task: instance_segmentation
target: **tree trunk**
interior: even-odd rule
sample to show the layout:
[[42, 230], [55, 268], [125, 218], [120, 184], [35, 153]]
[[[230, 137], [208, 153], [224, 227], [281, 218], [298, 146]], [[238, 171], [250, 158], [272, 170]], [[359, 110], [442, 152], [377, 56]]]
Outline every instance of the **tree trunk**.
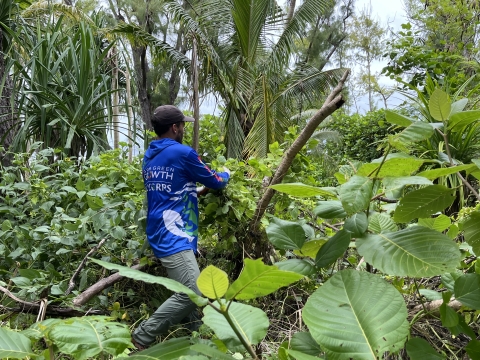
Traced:
[[193, 101], [194, 115], [195, 123], [194, 121], [193, 142], [193, 149], [198, 152], [199, 144], [199, 115], [200, 117], [199, 110], [199, 86], [197, 56], [197, 43], [195, 38], [193, 38], [192, 63], [193, 90]]
[[[0, 146], [3, 146], [7, 151], [13, 142], [14, 137], [16, 130], [16, 114], [15, 109], [16, 109], [14, 97], [12, 97], [13, 83], [6, 67], [3, 49], [0, 49]], [[0, 163], [4, 166], [11, 166], [12, 155], [3, 154], [0, 151]], [[3, 32], [0, 27], [0, 47], [3, 42]]]
[[140, 105], [142, 118], [146, 129], [151, 131], [153, 128], [151, 122], [151, 114], [152, 110], [151, 101], [151, 97], [148, 90], [148, 86], [147, 77], [149, 69], [146, 54], [147, 49], [145, 46], [137, 47], [132, 46], [133, 59], [134, 63], [134, 67], [136, 75], [136, 81], [138, 92], [138, 98]]

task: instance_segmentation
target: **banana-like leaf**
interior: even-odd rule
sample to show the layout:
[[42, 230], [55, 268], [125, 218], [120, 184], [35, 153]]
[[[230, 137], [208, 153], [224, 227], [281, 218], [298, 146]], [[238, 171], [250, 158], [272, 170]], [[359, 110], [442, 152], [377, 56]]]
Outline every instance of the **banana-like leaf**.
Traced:
[[360, 212], [368, 208], [372, 194], [373, 182], [370, 178], [363, 176], [354, 175], [344, 184], [339, 187], [339, 196], [343, 207], [348, 215], [352, 215], [356, 213]]
[[131, 333], [126, 325], [111, 321], [111, 318], [96, 316], [92, 317], [71, 318], [55, 324], [48, 334], [50, 340], [58, 347], [60, 352], [71, 355], [76, 359], [82, 360], [94, 357], [99, 354], [106, 353], [116, 356], [122, 353], [127, 347], [131, 346]]
[[480, 310], [480, 275], [472, 273], [470, 274], [465, 274], [456, 279], [454, 287], [455, 295], [456, 299], [464, 305], [476, 310]]
[[366, 261], [386, 274], [400, 276], [424, 277], [440, 275], [452, 271], [454, 271], [461, 259], [461, 255], [457, 245], [447, 236], [434, 230], [419, 226], [415, 226], [395, 232], [375, 235], [370, 234], [356, 240], [357, 248], [359, 253], [364, 256]]
[[447, 357], [436, 352], [427, 341], [421, 338], [412, 338], [407, 342], [406, 347], [407, 353], [411, 360], [426, 360], [424, 359], [433, 360], [443, 360]]
[[331, 192], [318, 187], [311, 186], [300, 183], [287, 183], [285, 184], [280, 184], [269, 186], [272, 188], [280, 192], [285, 193], [292, 196], [301, 197], [311, 197], [315, 196], [332, 197], [336, 197], [336, 195]]
[[13, 331], [3, 327], [0, 327], [0, 358], [4, 359], [8, 358], [15, 359], [23, 359], [27, 357], [36, 358], [37, 356], [32, 350], [31, 345], [31, 341], [24, 335], [18, 332]]
[[129, 356], [129, 359], [136, 360], [148, 360], [155, 359], [170, 360], [174, 360], [178, 359], [182, 356], [195, 355], [196, 353], [190, 349], [191, 343], [190, 339], [186, 337], [181, 337], [179, 338], [174, 338], [155, 345], [147, 349]]
[[202, 294], [211, 299], [217, 299], [223, 297], [227, 290], [229, 285], [228, 275], [222, 270], [212, 265], [210, 265], [201, 271], [201, 272], [197, 280], [197, 285]]
[[159, 284], [164, 286], [170, 290], [174, 292], [187, 294], [192, 301], [199, 306], [204, 306], [208, 304], [208, 299], [200, 296], [190, 289], [184, 285], [171, 279], [152, 275], [133, 269], [123, 266], [91, 258], [90, 260], [110, 270], [118, 270], [120, 275], [136, 280], [143, 281], [149, 283]]
[[[228, 313], [237, 328], [248, 340], [252, 344], [258, 344], [265, 337], [269, 325], [269, 321], [267, 315], [262, 310], [249, 305], [233, 302], [229, 308]], [[204, 310], [203, 322], [213, 330], [220, 340], [222, 340], [229, 349], [241, 345], [240, 339], [237, 336], [224, 316], [216, 311], [212, 307], [208, 306]], [[214, 301], [215, 306], [220, 307], [219, 303]]]
[[404, 196], [400, 201], [394, 213], [394, 220], [397, 222], [406, 223], [416, 218], [425, 218], [445, 209], [452, 204], [455, 199], [455, 195], [454, 190], [442, 185], [432, 185], [413, 191]]
[[326, 353], [329, 359], [336, 360], [351, 360], [376, 359], [380, 357], [387, 351], [397, 351], [402, 348], [409, 334], [407, 316], [407, 311], [403, 297], [396, 289], [378, 276], [369, 273], [352, 270], [342, 270], [336, 274], [310, 296], [303, 310], [302, 316], [313, 337]]
[[282, 287], [287, 286], [301, 279], [303, 276], [297, 273], [279, 270], [276, 266], [270, 266], [263, 264], [262, 259], [253, 260], [249, 259], [245, 259], [245, 267], [237, 280], [232, 283], [232, 284], [224, 296], [228, 299], [247, 300], [267, 295], [277, 290]]

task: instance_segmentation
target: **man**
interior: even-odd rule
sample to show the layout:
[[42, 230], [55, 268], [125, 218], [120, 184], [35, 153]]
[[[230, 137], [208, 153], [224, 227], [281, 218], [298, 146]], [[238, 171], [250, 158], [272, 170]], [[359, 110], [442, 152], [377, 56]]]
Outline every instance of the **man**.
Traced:
[[[148, 240], [155, 255], [166, 269], [169, 277], [181, 283], [200, 294], [196, 282], [200, 272], [195, 256], [197, 249], [198, 223], [197, 182], [213, 189], [219, 189], [225, 187], [229, 179], [229, 171], [217, 173], [209, 169], [200, 159], [196, 152], [191, 148], [182, 144], [185, 122], [194, 122], [193, 118], [185, 116], [179, 109], [171, 105], [164, 105], [155, 109], [152, 119], [152, 124], [158, 139], [151, 142], [144, 156], [143, 169], [144, 182], [147, 193], [148, 208], [146, 233]], [[173, 295], [162, 304], [149, 319], [141, 323], [132, 336], [132, 341], [137, 348], [141, 350], [151, 345], [157, 336], [165, 332], [173, 325], [183, 321], [194, 322], [190, 329], [198, 329], [199, 322], [196, 316], [196, 305], [184, 294], [177, 293]]]

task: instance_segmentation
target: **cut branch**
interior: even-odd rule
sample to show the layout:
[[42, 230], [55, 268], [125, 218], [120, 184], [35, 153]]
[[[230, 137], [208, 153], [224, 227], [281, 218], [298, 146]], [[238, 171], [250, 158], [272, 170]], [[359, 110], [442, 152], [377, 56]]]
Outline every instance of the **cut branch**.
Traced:
[[[344, 86], [345, 82], [351, 72], [347, 69], [336, 87], [335, 87], [327, 98], [323, 105], [307, 123], [305, 127], [289, 149], [285, 153], [279, 166], [270, 182], [270, 186], [280, 183], [283, 179], [296, 156], [307, 142], [317, 128], [326, 118], [343, 105], [344, 99], [341, 93]], [[257, 233], [261, 218], [262, 218], [275, 192], [271, 187], [268, 187], [258, 203], [254, 216], [250, 224], [250, 229], [253, 233]]]

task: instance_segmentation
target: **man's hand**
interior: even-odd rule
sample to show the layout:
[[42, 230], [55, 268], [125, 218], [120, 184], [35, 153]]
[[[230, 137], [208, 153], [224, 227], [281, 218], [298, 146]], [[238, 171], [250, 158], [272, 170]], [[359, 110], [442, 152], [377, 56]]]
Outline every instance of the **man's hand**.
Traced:
[[197, 196], [201, 196], [207, 194], [209, 190], [210, 189], [204, 186], [199, 186], [201, 187], [197, 187]]

